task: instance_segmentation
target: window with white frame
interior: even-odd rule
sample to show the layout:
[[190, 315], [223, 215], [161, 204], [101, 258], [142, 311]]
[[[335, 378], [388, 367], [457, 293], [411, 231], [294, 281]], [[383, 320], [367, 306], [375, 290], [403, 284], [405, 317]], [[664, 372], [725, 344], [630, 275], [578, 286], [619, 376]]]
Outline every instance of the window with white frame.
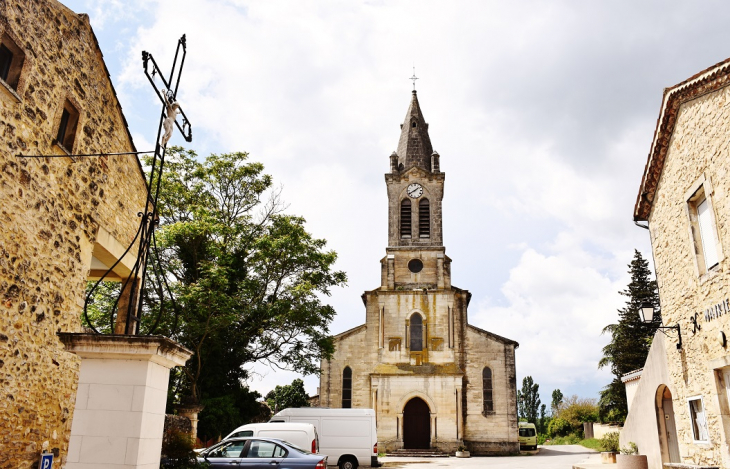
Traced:
[[703, 254], [706, 268], [709, 269], [718, 264], [719, 260], [715, 238], [717, 237], [710, 206], [708, 199], [704, 198], [697, 206], [697, 214]]
[[723, 258], [722, 251], [716, 226], [711, 197], [712, 188], [708, 179], [703, 175], [690, 189], [686, 195], [686, 207], [690, 225], [690, 233], [693, 244], [697, 273], [701, 276], [707, 273], [718, 265]]
[[690, 418], [693, 435], [693, 440], [696, 442], [708, 442], [709, 440], [707, 426], [705, 407], [701, 396], [688, 398], [688, 402], [690, 414]]

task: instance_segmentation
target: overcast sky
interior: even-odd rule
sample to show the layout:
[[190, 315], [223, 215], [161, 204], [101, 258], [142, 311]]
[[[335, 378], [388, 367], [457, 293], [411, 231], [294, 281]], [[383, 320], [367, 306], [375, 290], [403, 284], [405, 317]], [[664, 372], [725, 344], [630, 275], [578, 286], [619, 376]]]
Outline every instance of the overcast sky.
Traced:
[[[596, 369], [607, 338], [599, 332], [613, 321], [625, 299], [617, 293], [628, 283], [627, 267], [635, 248], [651, 259], [648, 232], [634, 226], [631, 215], [661, 103], [662, 90], [730, 56], [730, 3], [718, 1], [395, 1], [74, 0], [63, 2], [76, 12], [89, 14], [139, 151], [153, 149], [160, 108], [142, 70], [140, 51], [149, 50], [164, 70], [169, 68], [178, 37], [187, 33], [188, 53], [178, 96], [193, 125], [193, 148], [201, 155], [247, 150], [282, 185], [291, 213], [305, 216], [309, 230], [339, 254], [337, 267], [348, 272], [349, 286], [335, 291], [330, 299], [338, 314], [330, 331], [338, 333], [365, 322], [365, 312], [359, 295], [380, 285], [380, 264], [387, 242], [387, 204], [384, 178], [409, 102], [414, 64], [419, 100], [447, 181], [443, 206], [444, 242], [452, 261], [453, 284], [473, 292], [468, 318], [472, 324], [520, 342], [517, 358], [518, 387], [528, 374], [539, 384], [543, 402], [549, 404], [552, 389], [591, 398], [612, 379], [609, 371]], [[258, 368], [262, 375], [251, 380], [250, 386], [265, 394], [276, 384], [287, 384], [297, 375]], [[319, 378], [305, 378], [308, 393], [315, 394]], [[170, 144], [185, 144], [178, 134]]]

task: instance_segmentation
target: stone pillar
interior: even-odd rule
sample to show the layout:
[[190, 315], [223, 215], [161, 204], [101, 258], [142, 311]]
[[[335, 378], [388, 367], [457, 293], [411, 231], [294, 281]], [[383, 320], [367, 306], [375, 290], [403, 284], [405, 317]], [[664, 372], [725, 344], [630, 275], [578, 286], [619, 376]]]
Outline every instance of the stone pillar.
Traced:
[[179, 415], [186, 417], [190, 420], [192, 428], [191, 435], [193, 439], [197, 439], [197, 430], [198, 416], [200, 412], [204, 409], [204, 405], [188, 405], [182, 404], [175, 407]]
[[140, 336], [58, 333], [68, 352], [74, 353], [81, 358], [78, 389], [71, 427], [68, 455], [65, 469], [87, 469], [103, 467], [150, 469], [159, 467], [170, 368], [183, 365], [192, 356], [191, 352], [168, 338], [157, 336]]
[[138, 326], [136, 321], [132, 321], [128, 330], [127, 330], [126, 322], [129, 311], [130, 303], [134, 303], [133, 308], [136, 308], [136, 304], [139, 293], [139, 283], [136, 278], [130, 278], [121, 280], [123, 290], [118, 302], [114, 334], [135, 334]]
[[395, 257], [393, 254], [387, 254], [387, 289], [391, 290], [395, 289], [395, 263], [394, 265]]
[[394, 173], [398, 172], [398, 156], [396, 152], [393, 152], [390, 156], [390, 173]]

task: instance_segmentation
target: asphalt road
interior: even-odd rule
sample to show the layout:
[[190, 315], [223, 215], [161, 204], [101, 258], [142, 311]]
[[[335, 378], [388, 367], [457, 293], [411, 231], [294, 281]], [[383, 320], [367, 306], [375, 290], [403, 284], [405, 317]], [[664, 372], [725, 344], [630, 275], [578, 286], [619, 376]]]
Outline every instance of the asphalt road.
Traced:
[[460, 458], [451, 457], [447, 458], [412, 458], [384, 457], [379, 459], [386, 468], [429, 469], [436, 469], [446, 467], [451, 467], [455, 468], [466, 467], [474, 468], [485, 467], [492, 469], [571, 469], [574, 464], [590, 459], [600, 463], [600, 453], [578, 445], [541, 446], [537, 454], [525, 454], [517, 456], [482, 457]]

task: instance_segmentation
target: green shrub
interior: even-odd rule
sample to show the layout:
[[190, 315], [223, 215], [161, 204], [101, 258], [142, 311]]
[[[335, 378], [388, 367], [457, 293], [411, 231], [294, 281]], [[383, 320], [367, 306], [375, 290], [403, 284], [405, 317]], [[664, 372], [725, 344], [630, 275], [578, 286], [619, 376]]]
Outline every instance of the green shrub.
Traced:
[[638, 455], [639, 451], [637, 445], [633, 442], [629, 442], [629, 444], [621, 449], [621, 453], [625, 455]]
[[615, 431], [613, 432], [608, 432], [600, 439], [601, 447], [603, 451], [618, 452], [620, 447], [619, 439], [620, 433]]
[[548, 441], [549, 437], [547, 434], [542, 433], [538, 433], [537, 438], [537, 444], [540, 445], [544, 445], [546, 441], [547, 439]]
[[163, 435], [162, 454], [166, 460], [165, 468], [174, 469], [178, 469], [199, 468], [208, 467], [207, 463], [197, 464], [197, 455], [193, 450], [195, 441], [190, 434], [180, 431], [174, 428], [168, 428]]
[[548, 426], [548, 434], [553, 437], [566, 436], [573, 432], [573, 427], [570, 422], [564, 419], [560, 418], [553, 418]]
[[575, 434], [569, 434], [571, 435], [556, 437], [545, 444], [552, 445], [570, 445], [579, 444], [582, 440], [579, 435]]

